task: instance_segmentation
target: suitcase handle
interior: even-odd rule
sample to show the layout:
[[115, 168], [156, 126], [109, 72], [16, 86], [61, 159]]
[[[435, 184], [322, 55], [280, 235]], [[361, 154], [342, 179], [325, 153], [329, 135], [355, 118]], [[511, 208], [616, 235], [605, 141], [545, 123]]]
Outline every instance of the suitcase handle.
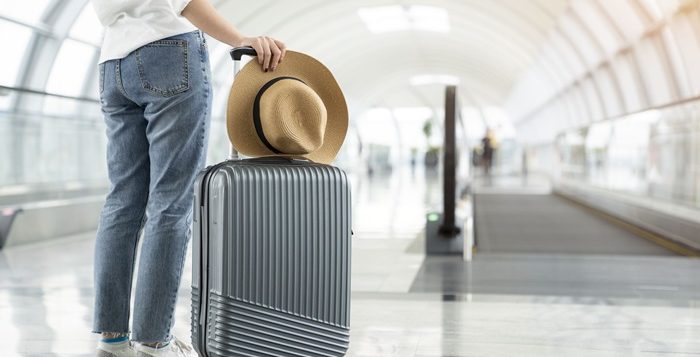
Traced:
[[302, 165], [315, 164], [315, 162], [303, 157], [279, 156], [264, 156], [260, 157], [257, 157], [245, 160], [245, 163], [253, 164], [257, 164], [288, 165]]
[[256, 50], [253, 47], [249, 46], [245, 46], [241, 47], [237, 47], [230, 50], [230, 54], [231, 58], [235, 61], [240, 61], [244, 55], [251, 56], [255, 57], [257, 54]]
[[[253, 47], [249, 46], [244, 46], [242, 47], [236, 47], [230, 50], [229, 54], [234, 62], [234, 81], [236, 76], [240, 70], [240, 61], [244, 55], [251, 56], [257, 56], [257, 53]], [[232, 144], [229, 147], [229, 159], [234, 160], [240, 159], [239, 153], [235, 149]]]

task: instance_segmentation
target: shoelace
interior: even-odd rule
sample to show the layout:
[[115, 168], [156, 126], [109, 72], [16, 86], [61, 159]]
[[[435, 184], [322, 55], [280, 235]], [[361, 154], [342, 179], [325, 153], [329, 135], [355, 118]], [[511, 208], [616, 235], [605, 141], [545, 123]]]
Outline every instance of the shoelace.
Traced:
[[182, 341], [175, 337], [173, 337], [173, 342], [181, 351], [188, 352], [193, 352], [193, 348], [188, 344]]

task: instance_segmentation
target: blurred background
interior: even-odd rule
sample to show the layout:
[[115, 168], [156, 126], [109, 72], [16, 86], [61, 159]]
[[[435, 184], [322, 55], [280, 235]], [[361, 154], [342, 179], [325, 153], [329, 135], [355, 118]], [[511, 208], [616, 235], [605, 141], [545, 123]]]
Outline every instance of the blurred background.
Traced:
[[[254, 2], [213, 1], [222, 13], [248, 34], [264, 33], [284, 39], [291, 49], [307, 52], [320, 59], [335, 73], [350, 103], [351, 125], [338, 165], [348, 170], [389, 169], [422, 162], [426, 154], [440, 146], [445, 84], [458, 84], [465, 138], [473, 147], [478, 145], [487, 128], [492, 128], [500, 148], [493, 165], [503, 174], [522, 171], [524, 158], [530, 171], [542, 171], [554, 178], [629, 195], [652, 198], [687, 207], [700, 206], [697, 98], [700, 93], [700, 74], [692, 67], [700, 61], [700, 19], [696, 1], [664, 0], [563, 1], [549, 0], [517, 1], [424, 1], [419, 4], [390, 1], [266, 1]], [[4, 47], [0, 72], [0, 146], [0, 196], [4, 201], [10, 193], [28, 192], [63, 193], [68, 190], [105, 188], [104, 133], [97, 95], [97, 59], [102, 30], [89, 1], [26, 0], [1, 9], [0, 18]], [[209, 159], [212, 163], [226, 157], [227, 136], [221, 129], [233, 68], [225, 46], [210, 38], [209, 44], [215, 85], [214, 118]]]
[[[211, 0], [218, 10], [247, 35], [265, 34], [284, 40], [289, 48], [315, 56], [332, 70], [344, 91], [350, 110], [350, 125], [345, 144], [335, 163], [351, 176], [354, 200], [354, 355], [371, 356], [509, 355], [650, 355], [700, 354], [700, 266], [697, 259], [700, 241], [700, 0], [263, 0], [257, 1]], [[11, 341], [0, 354], [88, 355], [93, 342], [88, 333], [91, 307], [91, 249], [99, 211], [109, 186], [105, 160], [106, 135], [99, 102], [97, 61], [103, 30], [88, 0], [24, 0], [0, 6], [0, 247], [0, 332]], [[457, 138], [460, 212], [474, 220], [474, 261], [426, 256], [423, 248], [426, 213], [441, 209], [445, 103], [445, 86], [457, 86], [458, 112]], [[225, 107], [234, 72], [227, 46], [207, 37], [215, 89], [208, 163], [226, 160], [229, 142], [225, 130]], [[425, 320], [385, 316], [375, 310], [383, 306], [398, 311], [433, 311]], [[557, 316], [541, 317], [543, 306], [563, 301], [573, 307]], [[489, 319], [504, 311], [521, 312], [511, 323], [523, 329], [504, 332], [510, 324]], [[178, 327], [187, 335], [188, 293], [183, 291]], [[473, 314], [486, 328], [476, 338]], [[622, 328], [606, 332], [605, 326], [619, 318]], [[78, 304], [65, 310], [56, 306], [67, 299]], [[515, 347], [498, 338], [504, 335], [522, 345]], [[657, 306], [655, 311], [640, 311], [639, 306]], [[593, 308], [594, 322], [582, 317]], [[79, 320], [68, 318], [79, 311]]]

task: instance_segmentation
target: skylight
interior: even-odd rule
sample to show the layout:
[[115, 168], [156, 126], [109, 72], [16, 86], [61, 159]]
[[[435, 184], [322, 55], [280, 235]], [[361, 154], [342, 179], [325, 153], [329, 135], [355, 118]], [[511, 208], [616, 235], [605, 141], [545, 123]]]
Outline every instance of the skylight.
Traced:
[[460, 78], [452, 75], [442, 74], [424, 74], [422, 75], [415, 75], [410, 78], [410, 84], [414, 86], [418, 86], [431, 84], [452, 85], [458, 85], [460, 82]]
[[448, 12], [443, 8], [431, 6], [415, 5], [407, 6], [393, 5], [391, 6], [384, 6], [361, 8], [358, 10], [358, 14], [368, 28], [371, 33], [381, 33], [412, 30], [445, 33], [449, 32], [450, 28]]
[[422, 31], [430, 31], [435, 32], [448, 33], [450, 29], [449, 19], [447, 11], [443, 8], [428, 6], [415, 5], [408, 8], [408, 15], [412, 22], [414, 29]]

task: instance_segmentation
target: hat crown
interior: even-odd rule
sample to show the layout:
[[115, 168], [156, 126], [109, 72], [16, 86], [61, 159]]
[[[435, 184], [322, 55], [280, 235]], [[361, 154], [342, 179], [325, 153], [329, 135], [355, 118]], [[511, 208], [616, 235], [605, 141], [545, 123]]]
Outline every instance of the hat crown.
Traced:
[[334, 159], [340, 150], [348, 129], [348, 110], [342, 91], [329, 69], [311, 56], [290, 50], [286, 53], [285, 60], [272, 72], [263, 72], [256, 61], [250, 61], [237, 75], [229, 93], [227, 116], [227, 130], [234, 149], [244, 156], [255, 157], [275, 155], [305, 158], [318, 163], [330, 164]]
[[322, 146], [327, 122], [327, 111], [322, 100], [314, 90], [299, 80], [290, 78], [277, 81], [264, 91], [260, 99], [260, 121], [266, 140], [275, 148], [284, 154], [302, 155], [310, 153]]

